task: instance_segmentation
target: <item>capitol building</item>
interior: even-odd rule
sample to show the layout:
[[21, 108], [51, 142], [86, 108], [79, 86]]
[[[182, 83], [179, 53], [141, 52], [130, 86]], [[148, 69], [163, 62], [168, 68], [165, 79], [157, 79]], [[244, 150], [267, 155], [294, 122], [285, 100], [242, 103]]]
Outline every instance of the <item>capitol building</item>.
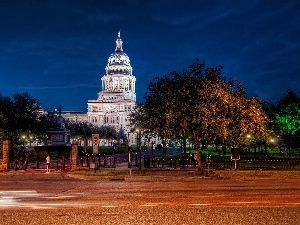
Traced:
[[102, 90], [98, 93], [97, 99], [93, 100], [88, 100], [87, 105], [88, 105], [88, 109], [87, 113], [73, 112], [63, 112], [62, 116], [67, 120], [79, 122], [88, 122], [100, 127], [101, 126], [112, 126], [119, 132], [121, 128], [127, 136], [130, 145], [135, 143], [135, 134], [130, 133], [131, 128], [130, 123], [130, 115], [136, 104], [136, 94], [135, 90], [136, 80], [132, 73], [132, 69], [128, 55], [123, 50], [123, 42], [119, 31], [116, 41], [116, 47], [114, 52], [109, 56], [107, 64], [105, 68], [105, 74], [101, 79], [101, 86]]

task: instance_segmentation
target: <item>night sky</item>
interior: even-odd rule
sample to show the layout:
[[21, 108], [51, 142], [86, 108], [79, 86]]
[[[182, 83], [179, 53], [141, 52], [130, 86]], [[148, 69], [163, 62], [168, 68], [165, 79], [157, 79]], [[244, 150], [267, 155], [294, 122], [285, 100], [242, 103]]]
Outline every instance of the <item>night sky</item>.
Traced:
[[133, 70], [133, 74], [137, 79], [137, 102], [142, 101], [149, 82], [155, 77], [159, 77], [174, 71], [181, 72], [198, 58], [209, 66], [224, 66], [223, 72], [226, 77], [236, 79], [246, 86], [248, 97], [258, 96], [264, 101], [276, 102], [289, 88], [299, 93], [300, 88], [300, 1], [266, 0], [260, 1], [250, 0], [202, 0], [176, 0], [172, 1], [156, 0], [149, 1], [143, 0], [101, 0], [97, 1], [85, 0], [0, 0], [0, 93], [5, 96], [26, 92], [39, 100], [43, 108], [51, 111], [61, 105], [63, 110], [76, 110], [87, 111], [87, 101], [97, 99], [97, 93], [101, 91], [101, 78], [105, 73], [108, 58], [115, 49], [115, 42], [120, 28], [124, 51], [129, 56]]

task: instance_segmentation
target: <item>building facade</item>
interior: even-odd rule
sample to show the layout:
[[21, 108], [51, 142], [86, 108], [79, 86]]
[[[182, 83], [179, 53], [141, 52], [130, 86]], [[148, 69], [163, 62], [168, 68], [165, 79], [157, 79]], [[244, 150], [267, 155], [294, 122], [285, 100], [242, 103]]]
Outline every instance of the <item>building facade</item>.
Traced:
[[114, 52], [109, 56], [107, 65], [105, 69], [105, 75], [101, 79], [101, 86], [102, 90], [99, 92], [96, 100], [88, 100], [88, 104], [87, 121], [98, 126], [113, 126], [118, 131], [122, 128], [130, 142], [134, 142], [133, 134], [130, 133], [130, 115], [136, 104], [136, 94], [135, 90], [136, 80], [132, 73], [132, 69], [128, 55], [123, 50], [123, 42], [120, 36], [120, 32], [118, 32], [118, 36], [116, 40], [116, 47]]
[[81, 122], [87, 122], [88, 120], [87, 113], [82, 111], [62, 111], [62, 115], [66, 121]]

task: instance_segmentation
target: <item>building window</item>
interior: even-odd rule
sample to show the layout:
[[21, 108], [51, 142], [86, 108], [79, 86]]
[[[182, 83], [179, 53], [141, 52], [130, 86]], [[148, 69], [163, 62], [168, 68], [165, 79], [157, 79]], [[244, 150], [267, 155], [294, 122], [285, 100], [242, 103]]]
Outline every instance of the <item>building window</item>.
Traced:
[[92, 117], [92, 123], [97, 123], [98, 119], [97, 121], [97, 117]]

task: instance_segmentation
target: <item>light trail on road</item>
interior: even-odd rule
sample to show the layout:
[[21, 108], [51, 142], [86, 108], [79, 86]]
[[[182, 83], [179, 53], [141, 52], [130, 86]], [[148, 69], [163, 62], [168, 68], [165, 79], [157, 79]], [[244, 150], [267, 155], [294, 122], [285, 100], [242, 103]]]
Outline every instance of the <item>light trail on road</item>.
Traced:
[[277, 180], [273, 179], [263, 180], [218, 180], [194, 177], [161, 177], [153, 176], [130, 177], [117, 182], [97, 177], [88, 180], [75, 178], [59, 174], [28, 174], [9, 173], [1, 175], [0, 184], [0, 203], [1, 225], [21, 225], [28, 224], [32, 225], [51, 224], [78, 224], [82, 225], [99, 224], [128, 224], [132, 225], [153, 224], [175, 225], [180, 224], [198, 225], [202, 224], [209, 225], [238, 224], [273, 225], [280, 225], [284, 224], [295, 225], [300, 225], [300, 180], [296, 179], [288, 180]]
[[[75, 195], [53, 194], [46, 193], [40, 194], [33, 190], [28, 190], [24, 191], [20, 190], [21, 191], [0, 191], [0, 208], [9, 207], [49, 208], [68, 207], [86, 207], [91, 206], [103, 208], [130, 207], [167, 207], [171, 206], [174, 207], [187, 206], [194, 207], [217, 206], [249, 206], [253, 207], [272, 206], [300, 206], [300, 195], [273, 195], [275, 194], [269, 195], [266, 194], [262, 195], [216, 195], [217, 196], [198, 195], [187, 198], [186, 197], [166, 198], [152, 197], [152, 202], [144, 201], [150, 198], [147, 196], [140, 196], [136, 199], [139, 202], [131, 203], [132, 198], [128, 197], [129, 196], [118, 197], [119, 204], [107, 204], [108, 202], [117, 200], [110, 198], [99, 198], [99, 196], [90, 197], [86, 197]], [[249, 201], [250, 198], [254, 200]]]

